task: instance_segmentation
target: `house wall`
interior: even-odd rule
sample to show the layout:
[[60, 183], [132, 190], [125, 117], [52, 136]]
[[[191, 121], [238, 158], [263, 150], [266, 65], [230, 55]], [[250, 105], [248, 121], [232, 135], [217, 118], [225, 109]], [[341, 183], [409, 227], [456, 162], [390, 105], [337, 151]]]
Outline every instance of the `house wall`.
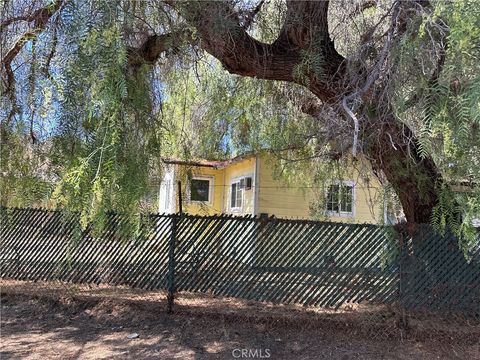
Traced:
[[[308, 219], [312, 217], [310, 208], [315, 199], [315, 195], [311, 188], [302, 188], [302, 184], [287, 184], [281, 179], [273, 178], [274, 157], [265, 153], [256, 157], [254, 156], [235, 162], [220, 169], [209, 167], [188, 167], [184, 165], [175, 165], [175, 185], [173, 195], [174, 210], [178, 211], [177, 187], [176, 180], [181, 179], [182, 183], [183, 211], [191, 214], [210, 215], [222, 213], [235, 214], [239, 215], [264, 213], [283, 218], [301, 218]], [[354, 195], [354, 216], [332, 216], [327, 219], [333, 221], [356, 223], [376, 223], [384, 216], [381, 212], [381, 185], [372, 174], [367, 182], [352, 166], [344, 179], [355, 182]], [[214, 179], [212, 204], [202, 204], [189, 202], [189, 176], [208, 176]], [[247, 176], [252, 177], [252, 189], [243, 191], [243, 203], [241, 210], [232, 210], [230, 201], [231, 195], [231, 184], [234, 179]], [[255, 205], [255, 196], [257, 192], [257, 200]], [[258, 185], [255, 181], [258, 176]], [[255, 165], [258, 158], [258, 166]], [[366, 173], [370, 173], [367, 169]]]
[[[259, 186], [258, 213], [264, 213], [278, 217], [287, 218], [302, 218], [306, 219], [311, 218], [310, 204], [315, 201], [315, 196], [312, 189], [305, 188], [301, 188], [302, 184], [288, 184], [281, 180], [273, 178], [273, 161], [276, 161], [269, 155], [265, 155], [260, 156], [259, 165]], [[354, 216], [348, 217], [331, 216], [327, 219], [333, 221], [356, 223], [377, 223], [382, 216], [379, 212], [380, 207], [379, 204], [381, 193], [381, 184], [371, 175], [369, 181], [365, 181], [353, 167], [344, 180], [350, 180], [355, 183], [354, 190], [355, 194], [354, 211]]]
[[304, 192], [305, 189], [294, 188], [295, 185], [287, 184], [280, 179], [274, 179], [273, 176], [274, 165], [273, 161], [275, 161], [270, 155], [261, 155], [259, 159], [258, 171], [259, 185], [258, 214], [267, 213], [269, 216], [274, 215], [283, 218], [310, 218], [308, 192]]

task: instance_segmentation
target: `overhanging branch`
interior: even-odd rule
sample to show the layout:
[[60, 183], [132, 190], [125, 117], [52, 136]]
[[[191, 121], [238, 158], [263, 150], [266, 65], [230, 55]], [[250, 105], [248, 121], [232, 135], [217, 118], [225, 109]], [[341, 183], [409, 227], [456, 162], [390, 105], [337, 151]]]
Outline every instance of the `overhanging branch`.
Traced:
[[187, 29], [183, 29], [160, 35], [150, 35], [138, 48], [130, 47], [128, 50], [128, 59], [129, 67], [134, 70], [138, 69], [143, 64], [154, 64], [165, 51], [173, 48], [178, 47], [179, 41], [182, 40], [193, 44], [195, 40], [194, 39], [191, 31]]
[[[333, 80], [341, 78], [343, 74], [342, 65], [344, 59], [336, 51], [328, 33], [328, 1], [287, 1], [287, 13], [284, 25], [277, 39], [270, 44], [259, 41], [248, 34], [242, 26], [241, 20], [232, 3], [223, 1], [196, 1], [182, 2], [171, 1], [169, 2], [187, 22], [195, 27], [201, 40], [201, 47], [220, 61], [226, 70], [234, 74], [262, 79], [292, 82], [302, 84], [324, 101], [332, 102], [338, 92], [338, 86]], [[302, 63], [307, 52], [322, 58], [324, 71], [321, 75], [316, 73], [307, 67], [302, 70]], [[295, 70], [301, 69], [303, 73], [301, 78], [295, 76]]]
[[26, 15], [5, 20], [1, 25], [2, 32], [6, 26], [18, 21], [25, 21], [34, 22], [34, 28], [27, 31], [21, 35], [3, 57], [1, 61], [1, 65], [3, 69], [2, 74], [4, 85], [2, 88], [2, 95], [7, 95], [12, 103], [12, 109], [7, 120], [9, 121], [16, 111], [15, 86], [15, 77], [11, 66], [13, 61], [20, 52], [25, 44], [29, 41], [36, 38], [37, 36], [46, 26], [51, 17], [59, 10], [64, 3], [64, 0], [57, 0], [56, 2], [43, 8], [37, 10], [30, 15]]
[[59, 9], [63, 2], [63, 0], [59, 0], [54, 3], [38, 9], [32, 13], [26, 14], [20, 16], [14, 17], [7, 19], [0, 24], [0, 32], [2, 32], [5, 28], [14, 23], [23, 21], [26, 22], [30, 22], [35, 21], [35, 27], [39, 27], [45, 22]]

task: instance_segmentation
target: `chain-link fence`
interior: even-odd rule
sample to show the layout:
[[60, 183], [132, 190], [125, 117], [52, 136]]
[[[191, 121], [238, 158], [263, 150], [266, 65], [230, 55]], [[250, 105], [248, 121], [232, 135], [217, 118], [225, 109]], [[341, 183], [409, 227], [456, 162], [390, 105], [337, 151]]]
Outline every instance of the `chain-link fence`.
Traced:
[[480, 250], [478, 246], [467, 254], [461, 250], [457, 239], [451, 233], [440, 235], [426, 225], [419, 225], [408, 232], [399, 233], [383, 227], [372, 225], [219, 215], [207, 217], [175, 214], [143, 216], [135, 220], [118, 214], [109, 214], [101, 226], [80, 227], [78, 215], [64, 212], [33, 209], [1, 209], [1, 279], [6, 280], [36, 281], [45, 284], [66, 284], [107, 286], [114, 289], [168, 290], [172, 306], [173, 294], [177, 292], [196, 292], [218, 296], [285, 304], [297, 304], [328, 309], [337, 309], [354, 304], [398, 305], [407, 310], [434, 312], [447, 312], [477, 316], [480, 312]]

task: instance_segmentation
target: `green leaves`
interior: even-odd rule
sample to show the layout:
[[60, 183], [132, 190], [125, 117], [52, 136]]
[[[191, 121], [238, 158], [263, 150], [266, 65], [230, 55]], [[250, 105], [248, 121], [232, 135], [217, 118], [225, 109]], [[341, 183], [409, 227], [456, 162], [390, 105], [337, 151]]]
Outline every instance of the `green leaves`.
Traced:
[[[2, 149], [10, 177], [4, 177], [5, 186], [32, 190], [34, 182], [44, 181], [55, 187], [54, 200], [56, 205], [83, 212], [85, 223], [109, 210], [137, 212], [151, 195], [150, 186], [161, 173], [160, 157], [188, 157], [223, 158], [239, 153], [266, 148], [277, 150], [285, 158], [297, 160], [293, 165], [283, 161], [278, 172], [286, 178], [320, 182], [337, 175], [326, 162], [349, 151], [350, 128], [333, 108], [321, 112], [323, 117], [313, 118], [299, 111], [313, 95], [298, 85], [233, 76], [224, 71], [218, 61], [201, 51], [202, 41], [195, 34], [173, 38], [174, 47], [161, 56], [155, 65], [137, 63], [135, 69], [128, 69], [129, 51], [143, 43], [148, 35], [169, 33], [173, 30], [185, 27], [184, 20], [170, 8], [163, 8], [161, 2], [127, 2], [97, 1], [90, 2], [68, 1], [60, 16], [57, 37], [59, 46], [49, 66], [51, 76], [41, 78], [38, 70], [45, 66], [53, 37], [39, 36], [27, 54], [35, 57], [34, 66], [19, 70], [26, 86], [18, 92], [25, 98], [24, 112], [29, 114], [28, 107], [35, 108], [31, 117], [22, 114], [19, 127], [6, 129], [11, 139], [12, 148]], [[414, 17], [404, 25], [415, 29], [421, 21], [420, 32], [409, 31], [397, 41], [368, 97], [381, 100], [365, 104], [363, 116], [374, 119], [393, 110], [418, 136], [420, 157], [432, 156], [448, 182], [463, 179], [480, 182], [480, 98], [479, 57], [480, 17], [476, 1], [434, 2], [432, 13]], [[341, 23], [331, 27], [331, 37], [347, 59], [345, 83], [332, 79], [332, 92], [348, 83], [348, 77], [362, 79], [365, 69], [376, 63], [389, 22], [381, 20], [385, 9], [376, 6], [373, 14], [358, 14], [353, 24], [338, 8], [330, 8], [329, 19]], [[274, 42], [284, 25], [287, 8], [284, 1], [266, 2], [248, 30], [255, 38], [268, 43]], [[323, 76], [327, 67], [318, 43], [300, 53], [302, 62], [294, 68], [293, 75], [298, 82], [306, 84]], [[48, 160], [30, 157], [31, 148], [24, 149], [30, 135], [42, 127], [48, 127], [48, 135], [41, 139]], [[440, 227], [448, 218], [445, 214], [450, 204], [443, 200], [435, 216]], [[2, 201], [8, 202], [24, 191], [7, 191]], [[341, 43], [341, 30], [353, 41]], [[46, 193], [34, 195], [35, 201], [45, 201]], [[220, 16], [217, 26], [230, 27]], [[441, 56], [448, 42], [446, 57]], [[361, 47], [364, 54], [354, 54]], [[369, 18], [363, 23], [359, 17]]]
[[302, 62], [294, 66], [293, 76], [296, 81], [305, 85], [308, 86], [310, 81], [310, 77], [313, 76], [318, 79], [321, 79], [324, 73], [324, 65], [325, 61], [322, 55], [321, 51], [317, 51], [315, 45], [312, 49], [307, 51], [303, 50], [302, 49], [301, 54]]
[[[465, 0], [452, 2], [434, 2], [434, 12], [424, 18], [418, 34], [407, 34], [396, 49], [399, 70], [393, 81], [392, 86], [396, 93], [395, 105], [398, 116], [414, 130], [419, 140], [418, 148], [421, 157], [432, 156], [447, 183], [452, 184], [467, 182], [474, 184], [469, 190], [453, 193], [442, 186], [439, 190], [439, 204], [433, 211], [432, 221], [438, 229], [444, 229], [447, 224], [453, 228], [457, 235], [465, 235], [470, 232], [472, 218], [480, 217], [480, 213], [475, 206], [464, 206], [471, 202], [480, 204], [480, 133], [479, 129], [480, 105], [480, 62], [480, 48], [478, 40], [480, 35], [480, 11], [475, 1]], [[442, 60], [442, 48], [446, 50]]]
[[139, 211], [142, 199], [150, 194], [149, 182], [152, 175], [150, 166], [152, 154], [148, 152], [148, 145], [156, 135], [155, 128], [151, 120], [152, 115], [146, 73], [130, 74], [127, 69], [127, 51], [118, 16], [107, 3], [100, 3], [96, 17], [78, 34], [71, 34], [79, 37], [76, 41], [76, 49], [69, 58], [65, 68], [64, 98], [59, 109], [60, 117], [53, 141], [53, 152], [54, 166], [60, 174], [52, 199], [55, 206], [80, 211], [83, 225], [94, 220], [100, 223], [104, 213], [111, 210], [130, 213]]

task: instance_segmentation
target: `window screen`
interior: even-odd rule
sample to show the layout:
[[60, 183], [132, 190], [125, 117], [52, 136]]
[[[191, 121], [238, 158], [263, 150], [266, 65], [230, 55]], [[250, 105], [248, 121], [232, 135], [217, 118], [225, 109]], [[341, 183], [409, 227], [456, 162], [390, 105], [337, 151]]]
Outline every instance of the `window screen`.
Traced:
[[242, 191], [243, 191], [240, 187], [239, 181], [235, 183], [232, 183], [231, 188], [231, 208], [240, 208], [242, 205]]
[[191, 184], [190, 193], [190, 199], [193, 201], [197, 201], [208, 202], [209, 200], [210, 182], [209, 180], [199, 179], [192, 179], [190, 183]]

